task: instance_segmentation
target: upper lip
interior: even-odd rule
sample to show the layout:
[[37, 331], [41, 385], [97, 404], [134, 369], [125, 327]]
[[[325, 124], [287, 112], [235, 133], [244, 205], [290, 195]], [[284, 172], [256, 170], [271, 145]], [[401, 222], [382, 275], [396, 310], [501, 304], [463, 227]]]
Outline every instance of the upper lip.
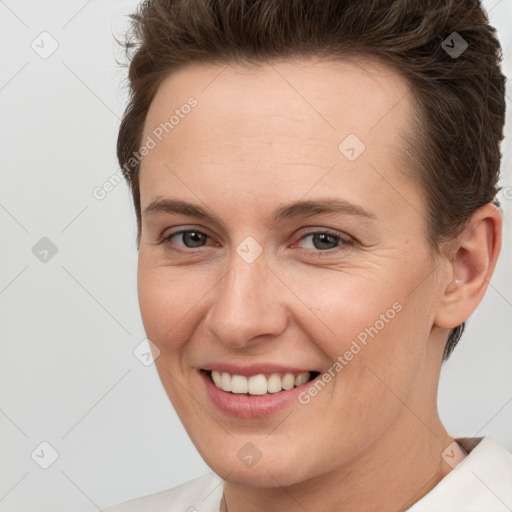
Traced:
[[226, 372], [232, 374], [247, 376], [251, 376], [259, 374], [272, 373], [291, 373], [296, 374], [315, 371], [310, 368], [280, 365], [268, 363], [260, 363], [247, 365], [241, 364], [217, 362], [219, 363], [206, 363], [200, 366], [200, 369], [210, 371], [215, 370], [221, 372]]

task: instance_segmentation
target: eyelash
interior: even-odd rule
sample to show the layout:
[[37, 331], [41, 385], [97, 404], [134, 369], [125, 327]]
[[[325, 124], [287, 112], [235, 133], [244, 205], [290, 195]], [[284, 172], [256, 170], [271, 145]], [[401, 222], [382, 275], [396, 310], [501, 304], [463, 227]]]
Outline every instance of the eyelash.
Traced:
[[[353, 241], [349, 238], [345, 238], [338, 234], [333, 233], [327, 230], [320, 231], [312, 231], [304, 234], [299, 240], [299, 242], [309, 236], [324, 234], [334, 238], [338, 241], [338, 245], [335, 248], [326, 250], [312, 249], [302, 249], [301, 252], [306, 255], [320, 258], [326, 256], [337, 254], [348, 249], [349, 246], [353, 245]], [[205, 236], [209, 239], [210, 237], [201, 231], [193, 229], [183, 229], [171, 233], [162, 239], [158, 244], [165, 244], [169, 250], [179, 254], [189, 254], [195, 250], [193, 248], [183, 249], [178, 249], [172, 244], [171, 239], [181, 234], [193, 232]]]

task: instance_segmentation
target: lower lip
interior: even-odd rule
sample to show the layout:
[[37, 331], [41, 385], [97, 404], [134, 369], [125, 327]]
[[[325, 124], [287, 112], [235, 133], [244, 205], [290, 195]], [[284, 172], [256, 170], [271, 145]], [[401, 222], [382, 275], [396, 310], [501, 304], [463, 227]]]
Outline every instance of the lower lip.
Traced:
[[311, 381], [290, 390], [283, 390], [277, 393], [261, 395], [251, 396], [226, 392], [221, 389], [217, 388], [211, 380], [208, 372], [200, 370], [198, 372], [205, 385], [207, 393], [213, 403], [225, 414], [241, 418], [260, 418], [269, 416], [284, 409], [293, 403], [299, 404], [298, 397], [301, 392], [313, 382]]

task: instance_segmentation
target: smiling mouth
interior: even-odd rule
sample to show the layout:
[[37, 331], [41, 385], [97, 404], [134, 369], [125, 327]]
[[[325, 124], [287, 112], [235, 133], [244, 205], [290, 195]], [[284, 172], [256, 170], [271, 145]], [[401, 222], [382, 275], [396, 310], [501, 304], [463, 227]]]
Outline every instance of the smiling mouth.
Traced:
[[319, 376], [320, 372], [316, 371], [312, 371], [297, 373], [274, 373], [266, 374], [262, 373], [247, 377], [248, 376], [233, 374], [226, 372], [221, 372], [214, 370], [201, 370], [207, 373], [211, 381], [217, 388], [229, 393], [250, 396], [259, 396], [287, 391], [307, 383]]

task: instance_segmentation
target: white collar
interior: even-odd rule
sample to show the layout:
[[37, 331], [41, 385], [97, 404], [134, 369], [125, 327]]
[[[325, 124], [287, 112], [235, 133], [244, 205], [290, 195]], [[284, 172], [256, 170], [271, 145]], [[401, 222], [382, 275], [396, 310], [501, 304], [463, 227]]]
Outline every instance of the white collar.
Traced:
[[467, 457], [440, 481], [431, 491], [406, 511], [409, 512], [512, 512], [512, 454], [493, 436], [489, 435], [482, 438], [456, 438], [457, 442], [469, 453]]

